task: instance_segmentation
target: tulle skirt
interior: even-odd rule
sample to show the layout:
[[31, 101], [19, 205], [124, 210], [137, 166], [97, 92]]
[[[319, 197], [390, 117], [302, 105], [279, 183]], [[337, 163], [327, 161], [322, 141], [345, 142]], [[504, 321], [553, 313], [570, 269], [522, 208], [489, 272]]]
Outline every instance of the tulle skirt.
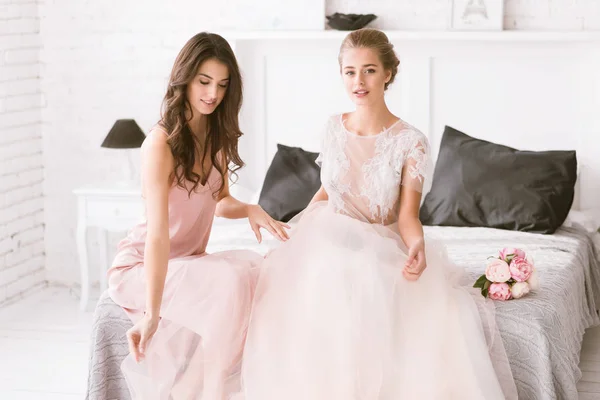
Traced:
[[417, 282], [406, 281], [401, 272], [408, 253], [395, 228], [376, 225], [334, 212], [324, 203], [316, 203], [306, 210], [293, 230], [291, 239], [272, 250], [263, 262], [255, 296], [245, 348], [242, 369], [242, 389], [235, 399], [256, 400], [437, 400], [441, 399], [474, 400], [517, 399], [517, 393], [502, 341], [495, 324], [494, 304], [464, 282], [462, 270], [450, 263], [442, 245], [426, 239], [427, 268]]
[[[130, 354], [121, 365], [133, 400], [219, 400], [229, 398], [231, 394], [239, 391], [239, 373], [243, 348], [257, 275], [258, 267], [263, 258], [257, 253], [246, 251], [228, 251], [218, 253], [178, 258], [169, 261], [158, 329], [148, 346], [144, 360], [137, 364]], [[109, 273], [109, 293], [112, 299], [126, 310], [134, 322], [141, 318], [145, 309], [145, 266], [140, 263], [131, 267], [112, 268]]]

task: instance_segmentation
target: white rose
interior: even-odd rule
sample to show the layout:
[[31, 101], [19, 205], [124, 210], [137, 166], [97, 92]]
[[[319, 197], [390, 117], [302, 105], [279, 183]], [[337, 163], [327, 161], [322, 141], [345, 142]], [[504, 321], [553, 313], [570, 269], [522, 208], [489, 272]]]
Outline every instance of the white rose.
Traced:
[[517, 299], [522, 297], [529, 293], [530, 289], [530, 285], [526, 282], [517, 282], [512, 285], [511, 290], [511, 291], [513, 298]]
[[511, 276], [509, 265], [504, 261], [497, 258], [494, 258], [489, 261], [487, 265], [485, 274], [487, 279], [492, 282], [499, 283], [503, 283], [509, 280]]

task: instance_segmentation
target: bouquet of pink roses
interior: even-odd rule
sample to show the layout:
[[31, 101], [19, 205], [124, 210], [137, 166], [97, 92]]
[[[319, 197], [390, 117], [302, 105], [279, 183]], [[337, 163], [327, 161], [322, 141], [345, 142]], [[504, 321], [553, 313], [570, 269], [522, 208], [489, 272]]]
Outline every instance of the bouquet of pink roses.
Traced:
[[473, 287], [480, 288], [483, 296], [495, 300], [503, 300], [517, 299], [524, 296], [532, 290], [538, 289], [537, 275], [531, 258], [527, 256], [523, 250], [516, 248], [504, 248], [499, 253], [498, 257], [490, 257], [486, 269], [485, 274], [478, 278]]

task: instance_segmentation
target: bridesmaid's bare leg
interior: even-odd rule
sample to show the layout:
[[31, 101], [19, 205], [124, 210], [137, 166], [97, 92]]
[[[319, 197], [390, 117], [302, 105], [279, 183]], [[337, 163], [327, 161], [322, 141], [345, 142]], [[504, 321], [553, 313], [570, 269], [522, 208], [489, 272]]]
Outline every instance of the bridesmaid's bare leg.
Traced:
[[[177, 382], [178, 392], [192, 397], [182, 398], [196, 400], [200, 392], [202, 394], [200, 400], [225, 400], [227, 379], [241, 359], [243, 351], [245, 335], [240, 335], [240, 331], [246, 331], [249, 315], [249, 307], [251, 299], [251, 277], [248, 271], [232, 268], [220, 270], [219, 280], [214, 282], [214, 286], [218, 288], [223, 287], [223, 290], [215, 290], [225, 301], [214, 304], [223, 304], [222, 308], [204, 316], [203, 324], [211, 331], [202, 337], [201, 343], [189, 360], [189, 365]], [[247, 300], [241, 301], [231, 300], [240, 296], [247, 296]], [[200, 388], [198, 393], [190, 390]], [[173, 400], [181, 400], [175, 396]]]
[[171, 390], [171, 396], [172, 400], [197, 400], [203, 391], [202, 379], [204, 364], [204, 357], [201, 338], [200, 340], [194, 340], [192, 348], [187, 351], [191, 351], [191, 355], [187, 360], [187, 365], [178, 377]]
[[232, 339], [227, 347], [223, 348], [224, 343], [220, 337], [213, 343], [205, 340], [204, 351], [205, 362], [204, 377], [204, 387], [202, 400], [225, 400], [225, 389], [227, 380], [237, 362], [241, 359], [243, 348], [240, 344], [238, 348], [236, 341]]

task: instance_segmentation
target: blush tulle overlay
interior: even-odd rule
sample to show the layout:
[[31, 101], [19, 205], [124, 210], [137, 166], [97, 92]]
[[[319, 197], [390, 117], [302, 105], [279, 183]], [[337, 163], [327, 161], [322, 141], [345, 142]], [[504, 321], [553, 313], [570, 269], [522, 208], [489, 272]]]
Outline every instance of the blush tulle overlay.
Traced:
[[395, 228], [372, 224], [333, 211], [326, 203], [316, 203], [307, 210], [295, 227], [290, 240], [271, 251], [262, 266], [245, 347], [242, 371], [243, 391], [233, 398], [246, 400], [305, 399], [319, 400], [346, 399], [358, 400], [439, 399], [474, 400], [517, 399], [516, 389], [504, 347], [495, 323], [493, 302], [483, 297], [477, 289], [470, 288], [461, 269], [449, 262], [442, 244], [426, 239], [427, 268], [417, 282], [408, 281], [401, 275], [407, 252]]
[[343, 116], [333, 116], [326, 125], [321, 153], [317, 161], [322, 165], [321, 179], [329, 200], [314, 203], [291, 221], [294, 227], [289, 240], [272, 248], [264, 260], [256, 289], [242, 364], [242, 389], [234, 400], [440, 400], [492, 400], [517, 399], [517, 392], [504, 346], [496, 324], [494, 303], [484, 297], [466, 281], [464, 270], [450, 262], [443, 244], [425, 237], [427, 268], [417, 281], [407, 281], [401, 273], [409, 252], [399, 234], [398, 218], [400, 188], [421, 191], [429, 166], [429, 145], [423, 134], [402, 120], [374, 136], [358, 136], [345, 129]]

